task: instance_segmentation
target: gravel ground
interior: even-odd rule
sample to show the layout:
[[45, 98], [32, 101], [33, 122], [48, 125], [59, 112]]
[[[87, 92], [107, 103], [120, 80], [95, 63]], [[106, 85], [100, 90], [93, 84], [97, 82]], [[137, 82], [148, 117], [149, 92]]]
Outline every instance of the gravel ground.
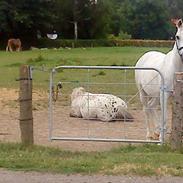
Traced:
[[183, 182], [183, 178], [181, 177], [147, 177], [127, 176], [110, 176], [96, 175], [90, 176], [84, 175], [86, 176], [78, 175], [69, 175], [53, 174], [47, 173], [27, 172], [22, 172], [18, 171], [18, 172], [4, 170], [0, 170], [0, 183], [181, 183]]

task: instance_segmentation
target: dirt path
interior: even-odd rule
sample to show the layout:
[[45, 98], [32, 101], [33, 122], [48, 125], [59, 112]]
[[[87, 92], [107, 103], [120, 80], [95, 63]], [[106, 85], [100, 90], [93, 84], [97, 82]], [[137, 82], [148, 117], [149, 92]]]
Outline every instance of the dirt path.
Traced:
[[[104, 138], [123, 138], [122, 136], [130, 135], [134, 138], [139, 135], [145, 138], [145, 127], [143, 126], [139, 128], [144, 133], [139, 133], [135, 131], [141, 124], [138, 122], [129, 124], [125, 124], [122, 122], [108, 123], [92, 120], [92, 121], [69, 117], [69, 105], [65, 106], [57, 102], [53, 113], [54, 117], [53, 135], [58, 136], [83, 137], [88, 137], [88, 135], [93, 137]], [[48, 97], [46, 93], [42, 93], [39, 91], [33, 91], [33, 103], [34, 109], [33, 113], [34, 123], [34, 140], [35, 144], [48, 146], [61, 147], [66, 150], [81, 151], [110, 150], [113, 147], [117, 147], [121, 143], [87, 142], [78, 142], [54, 141], [50, 142], [48, 138], [49, 134], [48, 123], [48, 111], [47, 107]], [[0, 127], [0, 141], [7, 142], [20, 142], [19, 114], [19, 109], [17, 100], [18, 98], [18, 90], [12, 89], [0, 88], [0, 120], [1, 118]], [[132, 130], [129, 134], [130, 129]]]
[[183, 178], [179, 177], [152, 177], [122, 176], [112, 176], [94, 175], [90, 176], [84, 175], [86, 176], [78, 175], [69, 175], [53, 174], [47, 173], [27, 172], [16, 172], [4, 170], [0, 170], [0, 183], [51, 183], [181, 183], [183, 182]]
[[[150, 177], [152, 178], [146, 177], [120, 176], [108, 176], [96, 175], [92, 176], [70, 175], [69, 176], [65, 175], [45, 173], [29, 172], [17, 172], [4, 170], [0, 169], [0, 183], [69, 183], [143, 183], [141, 182], [150, 183], [179, 183], [183, 182], [183, 178], [177, 177]], [[69, 118], [67, 106], [60, 109], [55, 110], [57, 114], [55, 120], [55, 126], [54, 133], [58, 136], [61, 132], [65, 135], [84, 135], [89, 132], [81, 129], [90, 127], [90, 133], [93, 133], [96, 137], [100, 135], [113, 137], [120, 138], [120, 135], [125, 132], [128, 136], [141, 138], [145, 137], [145, 126], [141, 123], [142, 121], [138, 120], [134, 123], [126, 124], [126, 126], [120, 122], [112, 123], [105, 123], [93, 121], [90, 123], [89, 121], [78, 119], [73, 119]], [[83, 151], [104, 150], [108, 150], [114, 147], [121, 145], [120, 143], [114, 143], [78, 142], [68, 142], [58, 141], [50, 142], [48, 139], [48, 112], [45, 106], [47, 99], [45, 95], [41, 95], [38, 91], [38, 93], [34, 93], [34, 103], [36, 103], [34, 113], [34, 130], [35, 144], [50, 146], [54, 146], [60, 147], [64, 149], [76, 151], [76, 150]], [[4, 88], [5, 89], [0, 88], [0, 116], [1, 120], [0, 125], [0, 141], [5, 142], [20, 142], [19, 117], [19, 109], [17, 105], [18, 94], [18, 90], [11, 90]], [[134, 111], [134, 116], [143, 118], [139, 111]], [[101, 128], [103, 129], [101, 134]], [[141, 131], [137, 131], [138, 128]]]
[[[54, 116], [53, 133], [54, 136], [71, 137], [84, 137], [107, 138], [111, 138], [124, 139], [128, 138], [133, 139], [138, 139], [145, 140], [146, 134], [146, 126], [144, 122], [144, 118], [143, 113], [139, 108], [130, 111], [135, 118], [134, 122], [125, 123], [120, 121], [116, 122], [112, 122], [108, 123], [99, 121], [91, 120], [85, 120], [77, 118], [71, 118], [69, 115], [69, 104], [65, 101], [61, 100], [62, 102], [57, 101], [54, 107], [53, 118]], [[59, 147], [66, 150], [79, 151], [101, 151], [108, 150], [115, 147], [118, 147], [122, 143], [106, 142], [85, 142], [79, 141], [75, 142], [71, 141], [49, 141], [48, 136], [49, 136], [48, 119], [48, 111], [47, 107], [48, 99], [47, 93], [44, 91], [33, 91], [33, 99], [34, 137], [34, 143], [40, 145]], [[0, 129], [0, 141], [5, 142], [20, 142], [19, 114], [18, 100], [18, 90], [4, 88], [0, 88]]]

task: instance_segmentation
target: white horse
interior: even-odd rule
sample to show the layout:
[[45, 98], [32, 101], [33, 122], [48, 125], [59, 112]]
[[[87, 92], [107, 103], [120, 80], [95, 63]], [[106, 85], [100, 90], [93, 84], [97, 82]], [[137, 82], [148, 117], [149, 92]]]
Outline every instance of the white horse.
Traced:
[[[159, 52], [155, 51], [151, 51], [144, 54], [137, 62], [136, 67], [149, 68], [154, 68], [160, 71], [164, 77], [166, 90], [165, 95], [165, 106], [167, 105], [167, 101], [169, 96], [171, 95], [171, 91], [173, 91], [173, 84], [174, 76], [175, 72], [183, 71], [183, 23], [181, 19], [172, 19], [172, 23], [177, 27], [177, 31], [175, 37], [175, 42], [174, 46], [172, 50], [166, 54]], [[160, 75], [155, 71], [151, 70], [147, 71], [137, 70], [135, 72], [135, 77], [137, 85], [140, 95], [140, 99], [143, 105], [144, 110], [146, 115], [147, 131], [147, 139], [154, 139], [156, 140], [160, 138], [160, 128], [161, 130], [159, 115], [157, 109], [157, 107], [160, 103], [162, 97], [160, 92], [161, 80]], [[152, 120], [153, 128], [151, 129], [150, 119]], [[162, 110], [162, 104], [161, 105]], [[160, 101], [159, 99], [160, 96]], [[165, 121], [166, 123], [166, 118]]]
[[84, 88], [81, 87], [73, 89], [71, 96], [71, 107], [70, 116], [73, 117], [78, 117], [86, 119], [98, 119], [102, 121], [107, 121], [105, 122], [112, 121], [119, 119], [117, 120], [133, 121], [133, 118], [131, 114], [127, 112], [127, 106], [125, 102], [120, 98], [110, 94], [94, 94], [86, 92]]

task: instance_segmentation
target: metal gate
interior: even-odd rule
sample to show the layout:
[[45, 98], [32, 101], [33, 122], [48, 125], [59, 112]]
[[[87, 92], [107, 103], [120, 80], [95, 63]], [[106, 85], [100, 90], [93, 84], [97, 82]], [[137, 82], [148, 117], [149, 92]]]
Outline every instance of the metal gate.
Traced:
[[[113, 66], [60, 66], [53, 68], [50, 74], [49, 103], [49, 139], [52, 140], [79, 141], [91, 141], [114, 142], [149, 143], [163, 143], [164, 139], [164, 128], [166, 111], [165, 100], [165, 92], [164, 79], [160, 71], [154, 68], [139, 68], [135, 67]], [[128, 111], [131, 113], [134, 118], [134, 122], [119, 121], [117, 120], [113, 122], [104, 122], [93, 119], [73, 118], [69, 116], [69, 111], [71, 106], [70, 95], [73, 89], [80, 86], [84, 87], [87, 92], [96, 93], [105, 93], [112, 94], [121, 98], [126, 102]], [[161, 101], [163, 108], [157, 109], [160, 113], [161, 121], [161, 140], [146, 140], [146, 127], [144, 113], [142, 110], [142, 106], [139, 100], [138, 90], [137, 90], [134, 77], [134, 70], [154, 70], [161, 79], [161, 94], [162, 96]], [[153, 96], [156, 97], [160, 96]]]

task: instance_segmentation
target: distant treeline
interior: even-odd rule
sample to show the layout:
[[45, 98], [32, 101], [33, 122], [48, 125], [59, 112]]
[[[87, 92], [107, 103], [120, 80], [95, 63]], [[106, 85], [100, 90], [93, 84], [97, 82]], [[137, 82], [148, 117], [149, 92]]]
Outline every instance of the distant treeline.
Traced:
[[39, 38], [46, 38], [47, 33], [57, 33], [59, 39], [104, 39], [109, 38], [116, 39], [171, 39], [174, 34], [175, 28], [171, 25], [170, 20], [172, 18], [180, 18], [183, 14], [183, 0], [173, 0], [175, 1], [167, 0], [0, 0], [0, 42], [5, 43], [9, 37], [19, 37], [22, 41], [28, 45], [36, 45]]

